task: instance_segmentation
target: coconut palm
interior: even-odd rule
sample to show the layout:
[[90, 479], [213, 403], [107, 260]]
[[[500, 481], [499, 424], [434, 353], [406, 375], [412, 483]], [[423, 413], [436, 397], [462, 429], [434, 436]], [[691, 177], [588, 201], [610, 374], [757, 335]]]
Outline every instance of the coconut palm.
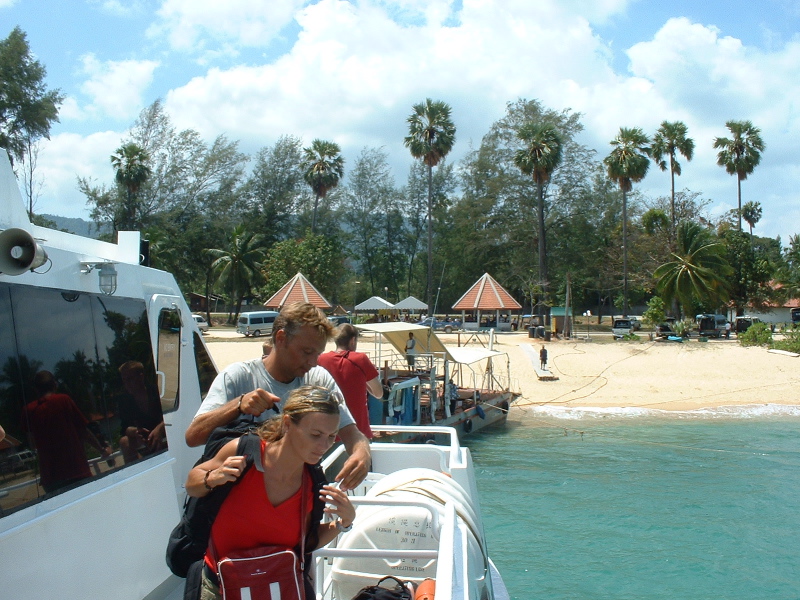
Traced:
[[750, 201], [743, 205], [741, 211], [741, 217], [748, 223], [750, 231], [751, 241], [752, 242], [753, 229], [760, 220], [763, 213], [761, 205], [759, 202]]
[[456, 128], [451, 119], [451, 107], [443, 101], [434, 101], [428, 98], [424, 102], [416, 104], [412, 107], [414, 112], [408, 117], [409, 134], [404, 140], [404, 144], [410, 151], [414, 158], [421, 159], [427, 167], [428, 175], [427, 235], [428, 239], [427, 291], [427, 302], [431, 311], [433, 306], [433, 252], [432, 229], [433, 187], [432, 169], [440, 163], [450, 151], [454, 145]]
[[152, 171], [149, 166], [149, 153], [134, 143], [130, 142], [118, 148], [110, 158], [111, 163], [116, 172], [115, 179], [126, 191], [126, 199], [124, 203], [123, 215], [118, 224], [119, 230], [130, 229], [137, 229], [142, 225], [136, 221], [136, 196], [141, 187], [150, 176]]
[[544, 187], [550, 180], [552, 174], [561, 161], [563, 144], [561, 135], [554, 125], [547, 123], [539, 123], [529, 122], [522, 126], [517, 135], [524, 144], [524, 148], [517, 151], [514, 157], [514, 162], [523, 174], [532, 176], [537, 188], [538, 212], [538, 234], [539, 274], [544, 296], [547, 295], [548, 280], [545, 225]]
[[714, 238], [708, 231], [695, 222], [683, 221], [677, 228], [676, 250], [672, 255], [673, 260], [658, 267], [654, 272], [659, 293], [668, 302], [676, 301], [682, 308], [684, 316], [691, 314], [694, 300], [705, 306], [716, 308], [726, 301], [729, 293], [727, 279], [732, 271], [725, 257], [725, 246]]
[[649, 167], [649, 137], [639, 128], [626, 128], [622, 127], [615, 139], [610, 142], [613, 147], [612, 151], [604, 160], [609, 178], [618, 183], [622, 192], [623, 202], [623, 316], [627, 316], [628, 308], [628, 280], [627, 257], [627, 195], [632, 189], [632, 183], [641, 181], [646, 175]]
[[737, 176], [738, 207], [739, 213], [739, 231], [742, 227], [742, 215], [741, 184], [760, 162], [761, 154], [765, 149], [765, 144], [760, 134], [760, 129], [756, 127], [749, 121], [731, 121], [726, 122], [726, 126], [732, 134], [732, 138], [720, 137], [714, 139], [714, 148], [719, 150], [717, 164], [724, 167], [729, 174]]
[[670, 240], [674, 240], [676, 222], [675, 209], [675, 175], [681, 176], [681, 166], [676, 158], [676, 154], [681, 154], [690, 162], [693, 156], [694, 145], [693, 139], [687, 137], [688, 128], [682, 121], [673, 122], [663, 121], [653, 138], [651, 149], [651, 156], [662, 171], [669, 169], [671, 178], [671, 219]]
[[225, 249], [206, 249], [207, 254], [215, 258], [211, 265], [211, 269], [217, 273], [217, 280], [229, 291], [236, 304], [233, 321], [237, 321], [243, 299], [260, 277], [261, 260], [264, 256], [264, 250], [261, 246], [263, 236], [245, 230], [244, 225], [239, 225], [233, 229], [229, 238], [229, 246]]
[[304, 173], [304, 178], [314, 193], [315, 199], [312, 221], [312, 233], [316, 233], [316, 223], [319, 201], [325, 197], [329, 191], [337, 186], [344, 173], [344, 162], [339, 145], [333, 142], [315, 139], [311, 146], [303, 149], [304, 156], [301, 166]]

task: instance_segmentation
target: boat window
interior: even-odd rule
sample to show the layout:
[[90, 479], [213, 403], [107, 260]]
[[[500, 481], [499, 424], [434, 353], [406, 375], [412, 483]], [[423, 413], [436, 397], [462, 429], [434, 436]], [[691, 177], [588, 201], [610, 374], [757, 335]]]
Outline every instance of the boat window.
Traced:
[[8, 436], [0, 445], [0, 517], [51, 495], [57, 494], [166, 449], [166, 442], [148, 321], [144, 302], [140, 300], [10, 284], [0, 283], [0, 420]]
[[178, 405], [178, 397], [180, 358], [181, 321], [179, 312], [176, 308], [165, 309], [160, 310], [158, 322], [158, 373], [161, 380], [161, 405], [164, 412], [174, 411]]
[[198, 378], [200, 384], [201, 398], [204, 399], [212, 383], [218, 372], [199, 334], [194, 331], [193, 338], [194, 352]]

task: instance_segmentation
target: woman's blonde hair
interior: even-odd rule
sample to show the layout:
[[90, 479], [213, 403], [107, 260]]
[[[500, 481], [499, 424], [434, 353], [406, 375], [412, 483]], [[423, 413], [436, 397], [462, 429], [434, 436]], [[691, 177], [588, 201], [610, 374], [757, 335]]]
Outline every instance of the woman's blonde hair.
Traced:
[[282, 438], [285, 432], [282, 426], [284, 414], [290, 417], [293, 423], [299, 424], [306, 415], [313, 413], [320, 413], [334, 415], [340, 415], [339, 402], [334, 392], [321, 386], [305, 385], [291, 391], [283, 405], [281, 414], [277, 415], [262, 423], [258, 429], [259, 436], [266, 441], [273, 442]]

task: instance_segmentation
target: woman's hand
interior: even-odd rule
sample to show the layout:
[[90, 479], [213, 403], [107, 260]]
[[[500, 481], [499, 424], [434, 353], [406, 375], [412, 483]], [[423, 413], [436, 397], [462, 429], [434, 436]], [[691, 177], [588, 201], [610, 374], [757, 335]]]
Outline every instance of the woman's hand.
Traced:
[[211, 470], [206, 480], [211, 488], [216, 487], [237, 480], [242, 473], [246, 463], [246, 456], [233, 456], [225, 459], [221, 466]]
[[335, 515], [341, 522], [343, 527], [349, 527], [353, 522], [355, 518], [355, 508], [351, 502], [346, 492], [341, 490], [337, 484], [324, 485], [321, 490], [320, 499], [326, 502], [325, 513], [331, 515]]

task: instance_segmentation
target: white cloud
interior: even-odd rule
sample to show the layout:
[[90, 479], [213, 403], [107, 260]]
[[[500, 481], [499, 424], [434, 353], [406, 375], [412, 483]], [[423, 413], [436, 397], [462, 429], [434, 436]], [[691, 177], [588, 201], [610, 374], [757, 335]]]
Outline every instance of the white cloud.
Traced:
[[159, 21], [150, 28], [150, 36], [167, 35], [171, 47], [185, 51], [204, 50], [207, 46], [205, 38], [210, 38], [218, 42], [229, 42], [249, 47], [267, 46], [284, 27], [292, 22], [293, 14], [308, 0], [227, 0], [223, 2], [216, 0], [165, 0], [158, 11]]
[[143, 94], [153, 80], [153, 73], [160, 63], [156, 61], [146, 60], [100, 61], [92, 53], [81, 57], [83, 74], [90, 77], [81, 86], [81, 91], [91, 98], [90, 105], [83, 110], [87, 112], [120, 119], [128, 119], [136, 115], [143, 105]]
[[88, 219], [89, 210], [86, 206], [86, 198], [78, 190], [77, 177], [86, 177], [100, 184], [109, 185], [113, 183], [113, 171], [109, 157], [120, 144], [124, 133], [113, 131], [103, 131], [86, 136], [70, 133], [65, 133], [52, 136], [50, 140], [43, 143], [36, 173], [43, 183], [42, 193], [37, 203], [37, 211], [41, 213]]
[[122, 0], [90, 0], [90, 3], [96, 5], [104, 12], [111, 15], [123, 17], [128, 17], [139, 14], [146, 8], [140, 0], [127, 0], [123, 2]]
[[16, 4], [17, 0], [0, 0], [0, 9], [7, 8], [8, 8]]

